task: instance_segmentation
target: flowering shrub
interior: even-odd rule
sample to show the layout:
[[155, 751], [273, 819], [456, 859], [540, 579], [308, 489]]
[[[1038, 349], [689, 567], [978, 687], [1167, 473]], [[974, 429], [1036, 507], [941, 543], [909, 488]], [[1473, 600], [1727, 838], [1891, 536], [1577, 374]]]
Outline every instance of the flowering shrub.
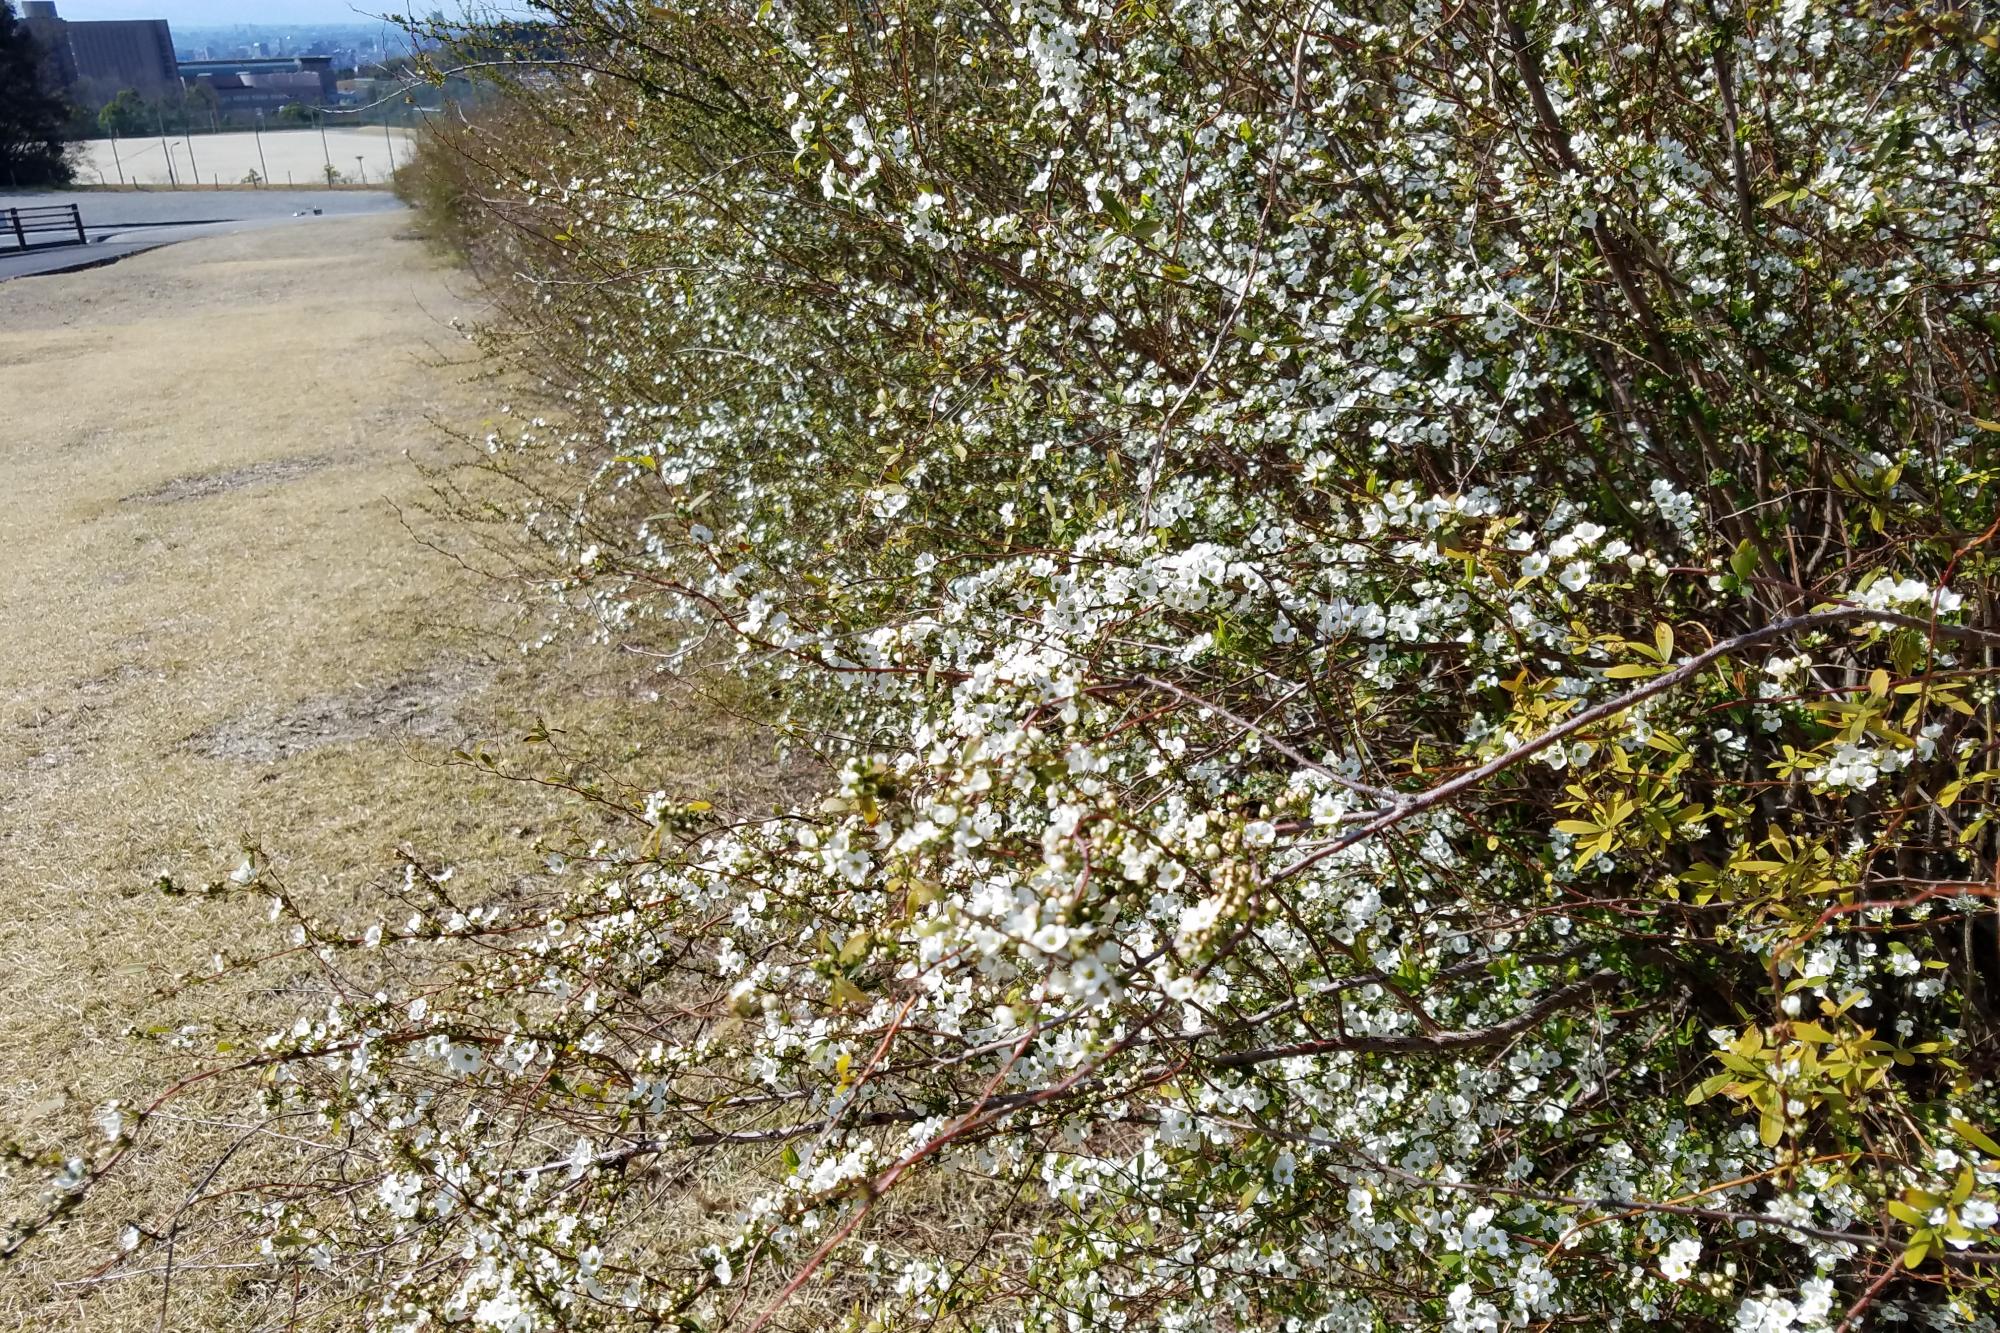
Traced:
[[[238, 877], [344, 983], [257, 1056], [272, 1115], [320, 1125], [324, 1150], [260, 1197], [271, 1262], [321, 1284], [358, 1284], [381, 1327], [1338, 1329], [1995, 1327], [2000, 1113], [1995, 1097], [1994, 581], [1996, 32], [1985, 7], [1419, 4], [702, 0], [558, 4], [570, 58], [519, 76], [505, 140], [460, 137], [485, 252], [510, 270], [512, 322], [565, 409], [492, 436], [493, 457], [555, 459], [575, 482], [523, 514], [563, 566], [549, 584], [562, 627], [675, 663], [720, 646], [830, 773], [822, 797], [767, 819], [724, 818], [696, 793], [662, 792], [625, 810], [640, 833], [552, 864], [541, 899], [494, 905], [413, 866], [407, 919], [333, 923], [302, 909], [252, 860]], [[113, 1167], [73, 1164], [65, 1201]]]

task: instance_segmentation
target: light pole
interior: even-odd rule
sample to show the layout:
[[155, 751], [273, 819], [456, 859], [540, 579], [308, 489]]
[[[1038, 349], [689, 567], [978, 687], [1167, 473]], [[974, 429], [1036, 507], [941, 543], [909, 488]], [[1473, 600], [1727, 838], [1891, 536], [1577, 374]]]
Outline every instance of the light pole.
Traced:
[[331, 191], [336, 172], [332, 166], [326, 138], [323, 109], [316, 109], [319, 132], [322, 142], [327, 188]]
[[270, 179], [268, 166], [261, 143], [261, 130], [264, 119], [264, 110], [258, 107], [253, 132], [263, 175], [262, 180], [267, 183]]
[[117, 135], [113, 134], [111, 141], [114, 158], [114, 165], [122, 188], [126, 184], [122, 169], [122, 162], [119, 155]]
[[358, 154], [354, 157], [357, 164], [357, 177], [360, 184], [365, 185], [366, 181], [364, 159], [363, 155]]

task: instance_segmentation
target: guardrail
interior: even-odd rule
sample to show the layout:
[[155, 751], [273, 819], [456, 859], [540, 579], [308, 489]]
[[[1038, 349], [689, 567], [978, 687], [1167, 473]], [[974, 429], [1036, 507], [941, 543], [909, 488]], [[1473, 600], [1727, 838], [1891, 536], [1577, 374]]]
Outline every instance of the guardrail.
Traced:
[[77, 204], [0, 209], [0, 238], [12, 240], [15, 248], [24, 250], [44, 246], [78, 245], [87, 244], [88, 240]]

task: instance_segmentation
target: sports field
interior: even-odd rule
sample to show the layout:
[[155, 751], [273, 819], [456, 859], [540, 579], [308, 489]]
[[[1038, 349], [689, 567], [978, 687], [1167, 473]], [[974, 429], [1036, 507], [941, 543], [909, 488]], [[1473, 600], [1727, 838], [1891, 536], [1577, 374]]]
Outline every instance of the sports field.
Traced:
[[253, 170], [263, 182], [277, 186], [323, 184], [328, 164], [339, 172], [342, 183], [384, 183], [393, 165], [400, 165], [411, 151], [407, 130], [370, 127], [325, 129], [291, 129], [278, 131], [138, 137], [84, 142], [78, 178], [80, 184], [231, 185], [243, 183]]

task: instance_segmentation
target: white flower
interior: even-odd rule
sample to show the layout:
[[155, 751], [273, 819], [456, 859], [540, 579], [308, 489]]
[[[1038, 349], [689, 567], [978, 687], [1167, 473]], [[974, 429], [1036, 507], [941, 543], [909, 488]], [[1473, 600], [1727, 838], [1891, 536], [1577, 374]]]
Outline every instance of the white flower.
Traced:
[[1680, 1238], [1671, 1243], [1662, 1256], [1659, 1265], [1662, 1275], [1672, 1282], [1684, 1282], [1691, 1276], [1694, 1265], [1702, 1253], [1702, 1243], [1696, 1238]]
[[1050, 922], [1040, 926], [1028, 939], [1029, 944], [1043, 954], [1054, 955], [1062, 953], [1066, 950], [1070, 936], [1069, 930], [1059, 923]]
[[106, 1103], [97, 1110], [96, 1123], [106, 1140], [114, 1142], [123, 1137], [127, 1129], [127, 1120], [126, 1115], [118, 1101], [114, 1100]]

